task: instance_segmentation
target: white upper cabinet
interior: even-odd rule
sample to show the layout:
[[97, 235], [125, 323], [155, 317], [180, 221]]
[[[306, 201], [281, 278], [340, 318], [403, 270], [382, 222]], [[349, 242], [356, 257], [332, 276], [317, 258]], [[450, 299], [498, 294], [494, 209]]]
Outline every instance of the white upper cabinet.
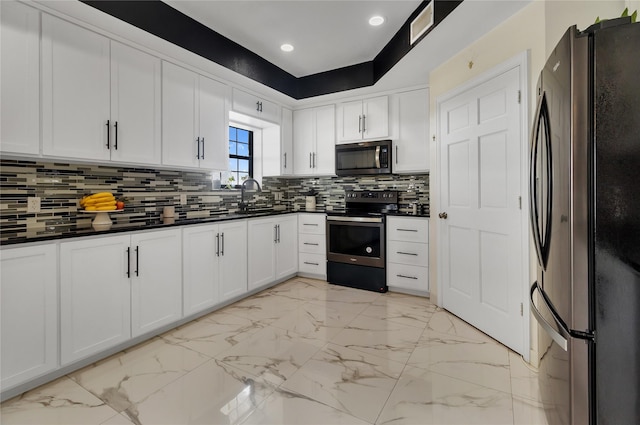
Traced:
[[161, 164], [161, 60], [155, 57], [112, 40], [111, 45], [111, 134], [110, 148], [112, 160], [123, 162]]
[[52, 16], [44, 14], [42, 18], [42, 74], [43, 154], [60, 157], [105, 160], [110, 158], [108, 142], [110, 107], [110, 42], [107, 38]]
[[282, 107], [281, 141], [280, 162], [280, 175], [293, 175], [293, 169], [293, 111]]
[[159, 164], [161, 160], [160, 115], [160, 60], [152, 56], [52, 16], [42, 15], [42, 97], [43, 155], [49, 156], [95, 160], [109, 160], [128, 163]]
[[389, 137], [389, 101], [387, 95], [378, 97], [342, 103], [338, 106], [338, 141], [343, 142], [378, 139]]
[[293, 130], [294, 156], [293, 169], [295, 175], [328, 175], [335, 174], [335, 105], [329, 105], [320, 107], [305, 109], [294, 111], [293, 118]]
[[0, 93], [0, 150], [4, 153], [39, 154], [40, 144], [40, 119], [39, 112], [40, 102], [39, 83], [40, 61], [40, 13], [36, 10], [17, 2], [9, 1], [1, 1], [0, 50], [0, 78], [1, 82]]
[[400, 93], [394, 96], [395, 107], [394, 120], [397, 125], [397, 138], [394, 138], [393, 163], [393, 173], [404, 173], [425, 172], [429, 171], [429, 93], [427, 88]]
[[227, 108], [228, 86], [168, 62], [163, 61], [162, 106], [162, 140], [163, 164], [184, 167], [205, 168], [223, 170], [227, 169], [228, 155], [227, 130], [228, 123]]
[[236, 112], [263, 120], [280, 124], [280, 107], [274, 103], [240, 90], [233, 88], [233, 96], [232, 109]]

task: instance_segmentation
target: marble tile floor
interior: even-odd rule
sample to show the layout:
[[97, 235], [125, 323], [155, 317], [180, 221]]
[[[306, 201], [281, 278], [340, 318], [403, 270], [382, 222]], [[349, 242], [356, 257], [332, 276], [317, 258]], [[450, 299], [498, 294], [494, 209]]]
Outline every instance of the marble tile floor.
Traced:
[[0, 406], [1, 424], [102, 424], [109, 425], [202, 424], [291, 425], [442, 424], [546, 424], [538, 397], [536, 374], [518, 355], [424, 298], [394, 293], [380, 294], [332, 285], [314, 279], [294, 278], [8, 401]]

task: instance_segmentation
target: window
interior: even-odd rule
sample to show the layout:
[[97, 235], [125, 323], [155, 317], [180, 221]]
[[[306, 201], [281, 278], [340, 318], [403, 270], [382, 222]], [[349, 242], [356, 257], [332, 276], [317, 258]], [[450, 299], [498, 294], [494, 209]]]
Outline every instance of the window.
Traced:
[[230, 126], [229, 131], [229, 172], [236, 186], [240, 185], [248, 176], [253, 176], [253, 132], [248, 130]]

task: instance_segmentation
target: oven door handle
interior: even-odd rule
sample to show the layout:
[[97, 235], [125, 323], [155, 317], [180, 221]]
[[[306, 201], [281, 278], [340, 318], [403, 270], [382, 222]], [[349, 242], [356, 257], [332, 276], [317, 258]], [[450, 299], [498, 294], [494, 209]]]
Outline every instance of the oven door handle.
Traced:
[[327, 221], [330, 222], [334, 221], [337, 222], [354, 222], [377, 223], [382, 223], [383, 220], [382, 217], [342, 217], [337, 216], [333, 217], [327, 218]]
[[381, 168], [380, 159], [380, 154], [381, 148], [380, 146], [376, 146], [375, 159], [375, 166], [378, 170], [379, 169]]

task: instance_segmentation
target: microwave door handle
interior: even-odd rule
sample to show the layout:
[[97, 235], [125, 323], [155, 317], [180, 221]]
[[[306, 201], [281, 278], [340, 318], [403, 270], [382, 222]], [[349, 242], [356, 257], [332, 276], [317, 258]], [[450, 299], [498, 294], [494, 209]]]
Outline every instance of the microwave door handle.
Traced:
[[375, 166], [378, 170], [379, 169], [381, 168], [380, 159], [380, 153], [381, 149], [380, 146], [378, 146], [376, 147], [375, 160]]

